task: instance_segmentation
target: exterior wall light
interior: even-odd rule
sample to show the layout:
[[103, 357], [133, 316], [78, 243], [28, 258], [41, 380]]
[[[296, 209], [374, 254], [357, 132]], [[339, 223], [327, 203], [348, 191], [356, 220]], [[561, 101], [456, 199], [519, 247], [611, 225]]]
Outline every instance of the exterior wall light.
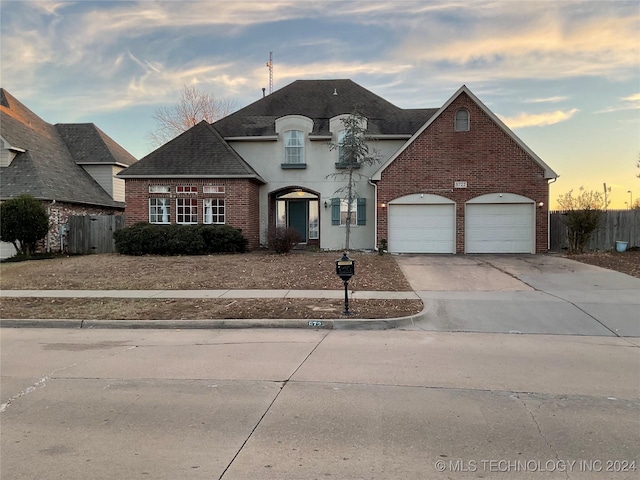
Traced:
[[542, 208], [544, 206], [544, 202], [539, 202], [538, 205], [539, 208]]

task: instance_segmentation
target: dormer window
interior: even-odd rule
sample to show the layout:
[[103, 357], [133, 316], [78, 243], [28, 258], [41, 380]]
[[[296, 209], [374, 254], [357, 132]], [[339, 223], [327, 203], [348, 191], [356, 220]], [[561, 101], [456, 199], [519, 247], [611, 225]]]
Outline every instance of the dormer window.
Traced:
[[465, 109], [459, 109], [455, 114], [455, 131], [470, 131], [470, 120], [469, 111]]
[[299, 130], [289, 130], [284, 132], [285, 154], [285, 160], [281, 168], [306, 168], [306, 165], [304, 157], [304, 132]]
[[344, 164], [344, 148], [345, 130], [342, 130], [338, 132], [338, 164]]
[[304, 163], [304, 132], [297, 130], [290, 130], [285, 133], [285, 163], [290, 164], [297, 164]]

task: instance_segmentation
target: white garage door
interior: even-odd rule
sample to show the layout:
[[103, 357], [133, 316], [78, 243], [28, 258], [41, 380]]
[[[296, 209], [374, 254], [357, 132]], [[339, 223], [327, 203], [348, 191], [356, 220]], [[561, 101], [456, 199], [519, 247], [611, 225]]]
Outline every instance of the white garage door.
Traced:
[[389, 205], [389, 234], [388, 247], [390, 252], [399, 253], [455, 253], [455, 243], [454, 239], [455, 225], [455, 204], [410, 205], [401, 204], [399, 205]]
[[534, 205], [526, 203], [512, 204], [467, 204], [465, 215], [465, 233], [466, 253], [534, 253]]

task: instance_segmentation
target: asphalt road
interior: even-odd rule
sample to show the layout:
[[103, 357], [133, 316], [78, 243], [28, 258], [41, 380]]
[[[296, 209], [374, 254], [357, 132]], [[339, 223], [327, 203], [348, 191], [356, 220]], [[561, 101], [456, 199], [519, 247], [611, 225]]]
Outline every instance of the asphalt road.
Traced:
[[208, 330], [86, 330], [2, 328], [1, 332], [1, 413], [0, 476], [4, 479], [292, 479], [444, 479], [448, 478], [607, 479], [637, 478], [640, 465], [640, 339], [614, 336], [536, 335], [415, 331]]

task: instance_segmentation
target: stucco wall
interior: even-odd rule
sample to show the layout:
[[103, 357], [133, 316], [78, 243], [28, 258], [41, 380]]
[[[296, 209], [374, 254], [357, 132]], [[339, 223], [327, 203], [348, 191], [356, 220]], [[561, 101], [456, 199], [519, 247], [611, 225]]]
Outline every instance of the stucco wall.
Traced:
[[[320, 205], [320, 248], [325, 249], [336, 250], [344, 248], [345, 227], [331, 225], [330, 208], [324, 208], [324, 202], [330, 203], [331, 198], [338, 196], [335, 191], [346, 184], [345, 178], [332, 178], [330, 175], [344, 171], [336, 169], [335, 165], [338, 161], [338, 151], [329, 149], [328, 140], [309, 140], [308, 135], [305, 140], [305, 169], [283, 169], [281, 165], [284, 161], [284, 148], [283, 135], [280, 135], [278, 141], [229, 141], [230, 145], [256, 170], [267, 183], [260, 187], [259, 197], [260, 203], [259, 217], [260, 221], [261, 242], [266, 244], [266, 235], [270, 225], [269, 208], [269, 197], [271, 193], [289, 187], [297, 187], [318, 193]], [[353, 249], [373, 249], [375, 245], [374, 237], [375, 227], [375, 189], [367, 180], [379, 168], [379, 164], [374, 166], [359, 168], [357, 189], [359, 196], [367, 199], [366, 226], [352, 226], [350, 246]], [[370, 146], [380, 152], [381, 164], [385, 161], [404, 144], [404, 140], [380, 140], [369, 142]], [[337, 131], [331, 141], [337, 143]], [[301, 131], [306, 128], [303, 121], [300, 126]], [[289, 121], [287, 128], [296, 128]]]

